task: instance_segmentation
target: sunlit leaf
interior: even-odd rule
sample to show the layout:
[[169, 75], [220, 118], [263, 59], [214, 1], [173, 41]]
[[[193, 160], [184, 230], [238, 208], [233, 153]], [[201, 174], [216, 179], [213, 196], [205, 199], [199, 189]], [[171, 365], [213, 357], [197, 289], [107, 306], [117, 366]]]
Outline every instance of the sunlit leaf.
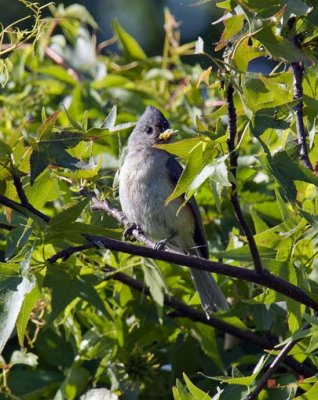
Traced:
[[124, 51], [125, 56], [130, 60], [137, 60], [144, 61], [148, 58], [147, 57], [145, 53], [134, 38], [128, 33], [127, 33], [117, 20], [115, 19], [113, 22], [113, 26], [116, 33], [120, 41]]

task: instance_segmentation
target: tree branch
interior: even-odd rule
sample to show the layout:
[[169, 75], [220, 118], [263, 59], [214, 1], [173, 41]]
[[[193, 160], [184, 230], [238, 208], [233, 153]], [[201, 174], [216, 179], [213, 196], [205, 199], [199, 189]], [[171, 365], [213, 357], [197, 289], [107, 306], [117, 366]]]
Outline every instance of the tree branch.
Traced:
[[[301, 339], [301, 338], [293, 340], [286, 343], [286, 344], [271, 364], [258, 383], [254, 390], [247, 396], [246, 400], [256, 400], [258, 395], [261, 391], [266, 385], [271, 376], [276, 372], [278, 368], [284, 361], [288, 356], [288, 354], [292, 349]], [[311, 324], [307, 323], [302, 326], [301, 331], [303, 331], [310, 328]]]
[[[130, 222], [124, 215], [121, 211], [111, 206], [107, 200], [99, 201], [96, 196], [91, 193], [89, 193], [84, 189], [82, 189], [81, 192], [83, 195], [91, 197], [92, 209], [94, 211], [100, 210], [105, 212], [109, 215], [115, 219], [122, 225], [126, 227], [130, 225]], [[144, 235], [142, 231], [136, 227], [131, 229], [131, 235], [137, 240], [143, 243], [148, 247], [154, 249], [156, 244], [155, 242], [149, 239]], [[178, 254], [182, 254], [181, 252]]]
[[7, 196], [0, 195], [0, 204], [4, 205], [4, 206], [14, 210], [25, 215], [27, 215], [26, 214], [23, 209], [21, 205], [21, 204], [18, 203], [6, 197]]
[[[110, 250], [119, 251], [125, 253], [164, 261], [178, 265], [184, 266], [215, 273], [256, 283], [274, 290], [311, 308], [318, 311], [318, 303], [312, 299], [300, 288], [276, 276], [265, 270], [260, 274], [255, 271], [219, 262], [212, 261], [198, 257], [171, 252], [168, 250], [160, 250], [136, 245], [105, 237], [85, 234], [85, 238], [89, 241], [86, 248], [100, 247], [102, 246]], [[59, 252], [48, 260], [50, 263], [55, 262], [60, 258], [65, 258], [78, 251], [78, 247], [73, 247]]]
[[300, 158], [304, 166], [309, 169], [313, 171], [313, 168], [309, 158], [306, 140], [307, 135], [303, 119], [303, 89], [302, 85], [304, 69], [301, 62], [292, 62], [291, 64], [293, 71], [294, 78], [293, 85], [293, 96], [294, 100], [300, 100], [294, 108], [296, 116], [296, 127], [298, 139], [298, 143], [300, 148]]
[[[228, 333], [246, 342], [248, 341], [252, 343], [268, 349], [273, 348], [273, 342], [265, 338], [255, 334], [248, 330], [241, 329], [234, 326], [217, 318], [212, 316], [208, 320], [204, 312], [193, 308], [176, 298], [166, 294], [164, 296], [164, 304], [176, 310], [178, 317], [186, 317], [196, 322], [200, 322], [206, 325], [210, 326], [226, 333]], [[108, 266], [105, 270], [111, 271], [110, 279], [113, 279], [121, 282], [150, 297], [150, 290], [141, 282], [121, 272], [116, 272], [116, 270]]]
[[0, 223], [0, 229], [6, 230], [10, 231], [14, 229], [15, 227], [12, 225], [4, 223]]
[[[177, 311], [179, 317], [186, 317], [196, 322], [200, 322], [234, 336], [246, 342], [250, 342], [263, 348], [273, 348], [273, 343], [266, 338], [257, 335], [247, 330], [240, 329], [219, 319], [212, 316], [208, 319], [203, 311], [196, 310], [174, 297], [164, 294], [164, 304], [173, 308]], [[112, 274], [110, 278], [117, 280], [136, 290], [145, 295], [150, 296], [149, 288], [144, 286], [141, 282], [121, 272], [116, 272]], [[279, 364], [284, 361], [286, 365], [300, 375], [308, 376], [312, 376], [315, 372], [312, 368], [304, 364], [300, 364], [291, 357], [286, 355]], [[108, 270], [117, 271], [110, 267]]]
[[231, 170], [234, 178], [231, 183], [232, 190], [230, 196], [234, 211], [237, 219], [242, 228], [247, 240], [250, 250], [255, 270], [258, 274], [262, 274], [264, 272], [261, 261], [260, 256], [252, 232], [245, 219], [241, 208], [238, 196], [237, 190], [237, 186], [235, 182], [236, 178], [237, 164], [237, 159], [238, 157], [235, 149], [236, 143], [235, 145], [237, 130], [237, 119], [236, 112], [233, 99], [233, 95], [234, 91], [233, 86], [229, 84], [226, 95], [226, 99], [228, 114], [229, 138], [228, 136], [227, 142], [229, 153], [229, 158]]

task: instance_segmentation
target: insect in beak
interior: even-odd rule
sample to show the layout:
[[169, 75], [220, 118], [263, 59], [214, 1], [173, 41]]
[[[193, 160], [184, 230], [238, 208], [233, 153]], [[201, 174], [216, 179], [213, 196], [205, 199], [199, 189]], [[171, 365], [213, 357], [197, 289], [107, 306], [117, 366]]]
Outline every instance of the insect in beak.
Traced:
[[178, 134], [178, 130], [175, 130], [170, 128], [166, 130], [159, 135], [159, 140], [162, 140], [166, 142], [167, 141], [171, 138], [170, 137], [174, 136]]

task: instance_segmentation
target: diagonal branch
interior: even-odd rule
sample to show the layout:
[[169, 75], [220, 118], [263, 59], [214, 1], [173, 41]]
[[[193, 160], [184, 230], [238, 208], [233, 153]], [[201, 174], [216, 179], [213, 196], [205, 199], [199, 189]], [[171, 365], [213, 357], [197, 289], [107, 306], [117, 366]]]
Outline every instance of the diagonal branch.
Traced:
[[[246, 400], [256, 400], [258, 396], [262, 389], [266, 386], [267, 382], [280, 366], [288, 356], [288, 354], [292, 349], [302, 338], [299, 338], [294, 340], [288, 341], [274, 360], [269, 367], [262, 377], [253, 391], [247, 396]], [[303, 331], [310, 328], [311, 324], [307, 323], [302, 326], [301, 331]]]
[[[164, 297], [164, 304], [172, 308], [177, 311], [177, 317], [186, 317], [196, 322], [200, 322], [206, 325], [210, 326], [226, 333], [228, 333], [246, 342], [247, 341], [265, 348], [270, 349], [274, 347], [272, 341], [253, 333], [249, 330], [241, 329], [222, 320], [212, 316], [208, 319], [203, 311], [192, 308], [180, 300], [172, 296], [165, 294]], [[116, 272], [116, 270], [108, 266], [105, 271], [112, 272], [109, 279], [117, 280], [131, 287], [145, 295], [150, 296], [150, 290], [141, 282], [121, 272]]]
[[226, 99], [228, 114], [229, 135], [227, 142], [229, 153], [229, 158], [231, 170], [234, 178], [231, 183], [232, 188], [230, 196], [236, 218], [241, 226], [249, 245], [251, 254], [256, 272], [260, 274], [264, 272], [261, 261], [260, 256], [252, 232], [245, 219], [241, 208], [238, 196], [237, 190], [237, 186], [235, 182], [236, 178], [237, 164], [237, 159], [238, 157], [235, 148], [236, 144], [237, 126], [237, 119], [236, 112], [233, 99], [233, 95], [234, 91], [233, 86], [229, 84], [226, 95]]
[[[300, 288], [276, 276], [265, 270], [261, 275], [253, 270], [234, 266], [220, 262], [216, 262], [198, 257], [171, 252], [168, 250], [160, 250], [127, 243], [106, 237], [84, 234], [85, 238], [89, 241], [85, 248], [104, 247], [110, 250], [122, 252], [143, 257], [155, 259], [183, 266], [215, 273], [256, 283], [262, 286], [270, 288], [311, 308], [318, 311], [318, 303], [312, 299]], [[48, 260], [51, 264], [61, 258], [65, 259], [72, 254], [79, 251], [77, 247], [72, 247], [59, 252]]]
[[[267, 339], [253, 333], [247, 330], [243, 330], [212, 316], [208, 319], [203, 311], [200, 311], [192, 308], [173, 296], [169, 296], [165, 294], [164, 297], [164, 304], [173, 308], [178, 312], [177, 317], [187, 317], [194, 321], [199, 322], [217, 329], [236, 337], [247, 343], [247, 342], [259, 345], [263, 348], [273, 348], [271, 342]], [[145, 295], [150, 296], [149, 288], [145, 286], [139, 281], [121, 272], [117, 272], [112, 268], [107, 267], [107, 269], [116, 273], [112, 273], [111, 278], [119, 281], [131, 287]], [[315, 372], [315, 370], [305, 364], [299, 364], [294, 358], [286, 356], [281, 360], [279, 364], [283, 362], [298, 374], [306, 376], [312, 376]]]
[[[101, 201], [98, 200], [97, 197], [88, 192], [84, 189], [82, 189], [81, 192], [83, 195], [91, 197], [92, 206], [92, 210], [95, 211], [100, 210], [105, 212], [109, 215], [115, 219], [122, 225], [126, 227], [130, 225], [130, 222], [121, 211], [111, 206], [107, 200]], [[148, 238], [143, 234], [141, 230], [136, 227], [132, 227], [130, 231], [131, 235], [137, 240], [143, 243], [148, 247], [155, 249], [156, 243]], [[181, 252], [178, 254], [182, 254]], [[177, 252], [178, 251], [172, 251]]]
[[309, 158], [308, 150], [306, 140], [307, 135], [303, 119], [303, 89], [302, 85], [304, 70], [304, 68], [301, 62], [292, 62], [291, 64], [293, 71], [294, 78], [293, 87], [293, 96], [294, 100], [299, 100], [299, 101], [294, 108], [296, 116], [296, 127], [298, 139], [298, 144], [300, 148], [300, 158], [305, 167], [313, 171], [313, 168]]
[[4, 206], [16, 211], [20, 213], [25, 215], [26, 214], [25, 211], [21, 205], [13, 200], [10, 199], [5, 196], [1, 195], [0, 196], [0, 204], [4, 205]]

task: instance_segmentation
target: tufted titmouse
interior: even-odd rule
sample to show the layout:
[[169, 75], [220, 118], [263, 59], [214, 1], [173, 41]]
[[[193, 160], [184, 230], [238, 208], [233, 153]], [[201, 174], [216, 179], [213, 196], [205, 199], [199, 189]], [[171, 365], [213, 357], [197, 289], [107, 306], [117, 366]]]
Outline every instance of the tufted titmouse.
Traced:
[[[119, 192], [121, 207], [128, 220], [134, 223], [150, 238], [157, 241], [166, 240], [167, 247], [180, 250], [186, 254], [191, 254], [205, 258], [209, 258], [207, 240], [199, 209], [194, 198], [190, 199], [183, 208], [184, 199], [180, 197], [165, 205], [165, 201], [174, 189], [183, 171], [182, 167], [173, 156], [163, 150], [154, 148], [153, 145], [169, 141], [173, 132], [166, 119], [159, 110], [149, 105], [141, 117], [129, 138], [125, 158], [119, 173]], [[204, 310], [208, 316], [215, 310], [228, 310], [228, 305], [224, 296], [209, 272], [191, 269], [191, 275], [199, 295]]]

